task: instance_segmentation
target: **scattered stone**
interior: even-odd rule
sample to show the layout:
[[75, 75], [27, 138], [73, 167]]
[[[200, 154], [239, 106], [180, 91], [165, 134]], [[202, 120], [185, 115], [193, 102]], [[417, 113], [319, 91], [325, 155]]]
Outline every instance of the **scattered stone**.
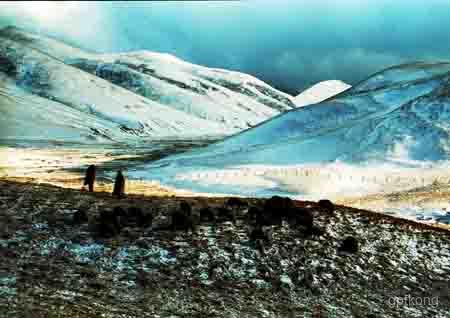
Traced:
[[179, 209], [175, 210], [172, 214], [171, 218], [171, 229], [175, 231], [180, 230], [185, 230], [187, 233], [190, 229], [193, 233], [196, 229], [196, 225], [193, 218], [191, 214], [192, 209], [188, 202], [182, 201], [180, 204]]
[[229, 221], [234, 223], [236, 217], [235, 212], [233, 209], [225, 207], [219, 207], [217, 210], [217, 220], [220, 222], [227, 222]]
[[114, 212], [116, 211], [108, 211], [104, 210], [100, 212], [99, 225], [99, 233], [101, 237], [110, 237], [115, 236], [120, 233], [121, 227], [120, 220], [120, 216], [119, 216]]
[[117, 216], [121, 218], [127, 218], [128, 216], [128, 215], [127, 211], [123, 208], [119, 206], [117, 206], [113, 208], [113, 213]]
[[358, 252], [358, 241], [352, 236], [347, 236], [342, 242], [338, 249], [339, 251], [344, 252], [350, 253], [354, 253]]
[[271, 232], [269, 231], [265, 231], [262, 226], [258, 226], [250, 230], [249, 239], [250, 241], [254, 242], [259, 239], [263, 240], [264, 242], [269, 243], [271, 240]]
[[142, 209], [138, 207], [133, 206], [128, 208], [128, 217], [129, 221], [133, 222], [138, 226], [143, 227], [147, 227], [152, 225], [153, 215], [150, 213], [145, 213]]
[[94, 289], [99, 290], [106, 289], [107, 287], [105, 283], [99, 279], [88, 280], [88, 286]]
[[143, 288], [148, 288], [152, 286], [152, 279], [150, 275], [146, 272], [142, 270], [138, 270], [136, 276], [136, 283], [137, 285], [142, 287]]
[[231, 207], [235, 207], [240, 208], [249, 206], [248, 205], [248, 203], [243, 199], [236, 197], [231, 197], [226, 201], [225, 205]]
[[257, 217], [262, 214], [262, 210], [254, 206], [253, 206], [251, 207], [250, 207], [247, 213], [247, 219], [249, 223], [254, 222], [256, 222]]
[[269, 220], [271, 224], [276, 225], [282, 225], [282, 219], [288, 217], [291, 211], [294, 207], [293, 201], [290, 198], [277, 196], [273, 196], [265, 202], [263, 210], [265, 217]]
[[[299, 214], [313, 214], [313, 222], [299, 222], [298, 228], [255, 225], [257, 217], [263, 216], [263, 200], [251, 199], [252, 204], [247, 215], [249, 221], [233, 225], [221, 224], [207, 225], [190, 237], [174, 231], [154, 232], [137, 226], [139, 217], [149, 210], [155, 216], [151, 228], [161, 225], [170, 230], [172, 212], [176, 212], [188, 219], [196, 214], [195, 204], [210, 205], [201, 219], [206, 220], [216, 213], [219, 199], [189, 199], [191, 209], [181, 204], [179, 198], [136, 199], [124, 200], [114, 209], [118, 201], [110, 196], [84, 194], [74, 190], [61, 193], [55, 188], [42, 185], [46, 192], [54, 191], [58, 197], [52, 202], [39, 201], [43, 191], [33, 193], [9, 213], [6, 208], [0, 210], [2, 226], [8, 226], [8, 236], [0, 236], [0, 296], [8, 295], [15, 288], [19, 297], [11, 298], [13, 307], [8, 303], [0, 309], [13, 312], [25, 301], [35, 304], [35, 309], [45, 317], [51, 309], [59, 316], [97, 311], [94, 316], [116, 316], [121, 314], [135, 316], [181, 316], [192, 317], [219, 316], [227, 308], [226, 316], [273, 316], [292, 317], [304, 314], [312, 317], [315, 304], [321, 304], [329, 311], [321, 316], [349, 317], [353, 315], [376, 317], [398, 317], [404, 315], [403, 308], [383, 305], [386, 295], [408, 294], [420, 296], [439, 296], [439, 303], [431, 308], [424, 306], [410, 306], [407, 314], [428, 317], [445, 315], [448, 305], [448, 262], [449, 240], [448, 235], [426, 226], [404, 226], [408, 222], [394, 223], [389, 216], [377, 216], [365, 211], [336, 208], [336, 218], [326, 218], [316, 204], [299, 203], [292, 210]], [[89, 225], [95, 226], [95, 232], [58, 222], [55, 228], [43, 228], [49, 215], [67, 216], [71, 221], [77, 211], [70, 208], [86, 198], [93, 199], [89, 213]], [[351, 250], [343, 239], [354, 236], [359, 244], [357, 257], [336, 257], [335, 250]], [[9, 196], [8, 207], [17, 202], [18, 185], [12, 188], [8, 185], [0, 189], [0, 197]], [[111, 239], [103, 240], [92, 236], [103, 222], [105, 237], [120, 232]], [[53, 306], [69, 295], [74, 298], [59, 309]], [[326, 229], [327, 239], [306, 239], [298, 235], [321, 236]], [[362, 219], [366, 217], [371, 220], [370, 225], [363, 225]], [[289, 214], [282, 217], [283, 221], [293, 217]], [[442, 280], [433, 287], [430, 281]], [[8, 281], [10, 277], [17, 277], [17, 282]], [[147, 306], [149, 297], [153, 300], [151, 306]], [[302, 212], [296, 207], [306, 206]], [[352, 308], [361, 308], [353, 313]], [[305, 224], [313, 224], [309, 229]]]
[[2, 72], [9, 76], [16, 76], [18, 72], [17, 71], [17, 67], [13, 61], [5, 56], [0, 56], [0, 72]]
[[324, 235], [325, 233], [325, 231], [319, 227], [314, 225], [312, 226], [307, 228], [305, 232], [304, 232], [306, 236], [319, 237]]
[[206, 208], [202, 208], [199, 212], [200, 216], [200, 221], [203, 222], [214, 222], [215, 220], [215, 216], [211, 208], [207, 207], [204, 207]]
[[323, 199], [318, 201], [318, 205], [321, 209], [329, 214], [331, 214], [334, 212], [335, 208], [334, 204], [329, 200], [327, 199]]
[[296, 207], [291, 209], [290, 212], [288, 219], [288, 223], [293, 227], [297, 227], [300, 226], [304, 227], [307, 231], [311, 231], [311, 230], [313, 226], [314, 217], [310, 209]]
[[180, 211], [186, 215], [189, 216], [193, 215], [192, 214], [192, 209], [191, 205], [187, 202], [186, 201], [182, 201], [180, 204]]
[[291, 289], [294, 285], [291, 279], [288, 275], [284, 274], [280, 276], [280, 285], [282, 288], [286, 288]]
[[76, 211], [73, 216], [73, 223], [76, 224], [80, 224], [87, 223], [88, 221], [88, 217], [87, 212], [83, 209], [79, 209], [81, 210]]

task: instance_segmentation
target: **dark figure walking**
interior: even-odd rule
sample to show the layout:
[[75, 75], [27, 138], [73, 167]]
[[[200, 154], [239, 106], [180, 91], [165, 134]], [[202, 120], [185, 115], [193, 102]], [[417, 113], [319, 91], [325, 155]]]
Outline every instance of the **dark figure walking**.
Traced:
[[86, 175], [84, 181], [84, 186], [88, 185], [89, 189], [89, 192], [93, 192], [94, 190], [94, 184], [96, 176], [96, 166], [94, 165], [90, 165], [86, 171]]
[[122, 197], [125, 195], [125, 179], [120, 169], [117, 173], [116, 179], [115, 180], [113, 192], [113, 196]]

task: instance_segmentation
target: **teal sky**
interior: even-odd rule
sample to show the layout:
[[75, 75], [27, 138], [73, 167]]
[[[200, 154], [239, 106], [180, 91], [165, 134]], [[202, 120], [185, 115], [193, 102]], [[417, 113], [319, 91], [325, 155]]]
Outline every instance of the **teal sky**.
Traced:
[[385, 67], [405, 62], [419, 60], [450, 60], [450, 0], [395, 0], [339, 0], [307, 0], [250, 0], [238, 2], [71, 2], [63, 4], [41, 3], [0, 3], [0, 26], [12, 24], [32, 31], [50, 34], [82, 47], [101, 52], [112, 52], [144, 49], [171, 53], [194, 63], [242, 71], [252, 74], [283, 90], [294, 94], [321, 80], [340, 79], [352, 84]]

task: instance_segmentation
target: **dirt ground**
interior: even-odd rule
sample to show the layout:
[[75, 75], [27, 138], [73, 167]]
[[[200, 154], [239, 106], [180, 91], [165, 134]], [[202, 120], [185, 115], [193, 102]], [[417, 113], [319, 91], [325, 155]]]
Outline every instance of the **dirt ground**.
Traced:
[[[158, 226], [184, 199], [191, 204], [195, 214], [203, 207], [218, 209], [224, 205], [226, 198], [131, 195], [124, 199], [116, 199], [103, 192], [90, 193], [43, 184], [24, 183], [2, 180], [0, 184], [0, 256], [0, 316], [5, 317], [321, 317], [445, 317], [450, 307], [449, 291], [450, 281], [450, 233], [442, 229], [372, 212], [338, 206], [333, 216], [321, 213], [313, 202], [296, 202], [300, 206], [309, 206], [314, 212], [314, 224], [322, 230], [322, 234], [308, 237], [301, 230], [285, 225], [273, 227], [273, 240], [260, 249], [249, 240], [246, 207], [238, 208], [236, 222], [201, 223], [194, 232], [158, 230]], [[138, 206], [154, 215], [153, 225], [144, 228], [133, 226], [125, 228], [115, 237], [100, 238], [94, 225], [100, 211], [114, 206]], [[354, 236], [360, 244], [356, 254], [339, 253], [339, 247], [346, 236]], [[89, 221], [82, 224], [73, 224], [73, 215], [80, 210], [88, 211]], [[261, 206], [265, 200], [247, 198], [249, 206]]]

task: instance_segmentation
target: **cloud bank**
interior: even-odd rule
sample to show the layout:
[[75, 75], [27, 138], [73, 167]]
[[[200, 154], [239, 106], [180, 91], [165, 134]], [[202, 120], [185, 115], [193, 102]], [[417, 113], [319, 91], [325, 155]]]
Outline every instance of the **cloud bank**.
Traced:
[[375, 72], [392, 65], [415, 60], [439, 60], [450, 59], [450, 8], [450, 2], [445, 0], [390, 1], [348, 0], [344, 1], [318, 0], [313, 2], [305, 0], [284, 0], [278, 1], [252, 0], [239, 2], [77, 2], [43, 4], [41, 9], [27, 3], [0, 2], [0, 26], [12, 24], [37, 32], [47, 33], [82, 47], [101, 52], [140, 50], [144, 49], [172, 53], [193, 63], [242, 71], [252, 74], [274, 86], [295, 95], [320, 80], [339, 79], [353, 84]]

